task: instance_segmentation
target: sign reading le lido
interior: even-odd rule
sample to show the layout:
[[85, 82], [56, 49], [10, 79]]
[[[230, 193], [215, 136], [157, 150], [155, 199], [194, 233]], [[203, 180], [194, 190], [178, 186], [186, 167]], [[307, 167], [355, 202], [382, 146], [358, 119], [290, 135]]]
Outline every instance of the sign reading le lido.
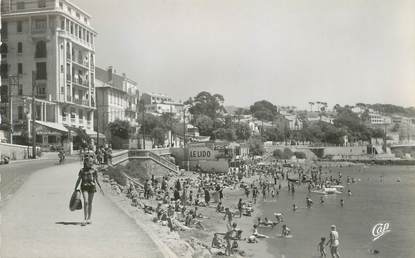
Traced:
[[213, 150], [207, 147], [194, 147], [189, 149], [189, 156], [190, 160], [210, 160], [214, 159]]

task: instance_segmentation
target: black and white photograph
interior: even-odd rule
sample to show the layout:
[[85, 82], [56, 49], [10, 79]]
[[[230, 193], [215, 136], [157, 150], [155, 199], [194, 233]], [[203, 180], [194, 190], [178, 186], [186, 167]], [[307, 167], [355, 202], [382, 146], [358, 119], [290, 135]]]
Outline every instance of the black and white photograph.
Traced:
[[9, 0], [0, 0], [0, 258], [214, 258], [415, 258], [415, 0]]

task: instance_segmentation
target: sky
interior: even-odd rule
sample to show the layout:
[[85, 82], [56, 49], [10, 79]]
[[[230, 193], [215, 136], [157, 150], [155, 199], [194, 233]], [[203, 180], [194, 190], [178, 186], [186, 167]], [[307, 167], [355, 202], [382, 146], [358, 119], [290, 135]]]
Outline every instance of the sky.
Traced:
[[407, 106], [415, 106], [415, 1], [410, 0], [216, 0], [71, 0], [92, 16], [92, 25], [98, 33], [96, 41], [96, 62], [102, 69], [112, 65], [118, 73], [126, 73], [128, 77], [138, 82], [139, 89], [146, 92], [164, 93], [178, 100], [185, 100], [202, 91], [222, 94], [225, 99], [225, 105], [248, 106], [259, 100], [268, 100], [277, 105], [307, 108], [310, 101], [327, 102], [329, 106], [359, 103], [386, 103]]

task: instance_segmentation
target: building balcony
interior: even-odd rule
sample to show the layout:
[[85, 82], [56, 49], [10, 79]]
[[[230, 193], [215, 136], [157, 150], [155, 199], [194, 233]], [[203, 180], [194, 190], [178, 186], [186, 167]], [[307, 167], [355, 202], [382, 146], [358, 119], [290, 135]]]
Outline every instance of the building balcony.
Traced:
[[40, 28], [33, 27], [31, 31], [32, 34], [40, 34], [45, 33], [47, 32], [47, 28], [45, 27], [38, 27]]
[[74, 66], [75, 65], [84, 69], [88, 70], [90, 69], [88, 63], [89, 62], [82, 61], [84, 60], [77, 58], [79, 59], [72, 58], [72, 62]]
[[91, 51], [95, 51], [95, 47], [93, 43], [89, 42], [89, 43], [79, 38], [75, 35], [63, 30], [57, 30], [57, 31], [61, 37], [65, 37], [71, 40], [72, 42], [73, 43], [80, 47], [82, 47], [87, 50]]
[[75, 117], [71, 117], [70, 122], [71, 120], [71, 124], [75, 124], [76, 120]]
[[84, 88], [89, 88], [89, 81], [80, 79], [81, 78], [75, 78], [75, 76], [72, 80], [72, 83], [77, 86], [86, 87]]
[[86, 106], [89, 106], [89, 101], [86, 99], [75, 99], [74, 98], [73, 103]]

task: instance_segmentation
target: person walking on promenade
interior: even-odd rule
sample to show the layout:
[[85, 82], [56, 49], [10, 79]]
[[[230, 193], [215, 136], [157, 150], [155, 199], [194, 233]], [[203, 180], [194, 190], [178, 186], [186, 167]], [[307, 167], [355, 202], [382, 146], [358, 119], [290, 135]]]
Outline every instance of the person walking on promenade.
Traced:
[[96, 185], [98, 185], [102, 194], [103, 192], [100, 183], [99, 183], [97, 171], [93, 168], [94, 160], [93, 155], [89, 155], [84, 158], [84, 166], [78, 174], [78, 178], [75, 185], [75, 191], [79, 185], [83, 196], [84, 204], [84, 220], [81, 225], [84, 226], [87, 224], [91, 224], [92, 205], [95, 192], [96, 192]]
[[332, 224], [331, 229], [329, 236], [329, 240], [326, 245], [330, 245], [330, 250], [332, 258], [338, 258], [340, 257], [338, 253], [339, 239], [339, 234], [336, 229], [336, 226]]

